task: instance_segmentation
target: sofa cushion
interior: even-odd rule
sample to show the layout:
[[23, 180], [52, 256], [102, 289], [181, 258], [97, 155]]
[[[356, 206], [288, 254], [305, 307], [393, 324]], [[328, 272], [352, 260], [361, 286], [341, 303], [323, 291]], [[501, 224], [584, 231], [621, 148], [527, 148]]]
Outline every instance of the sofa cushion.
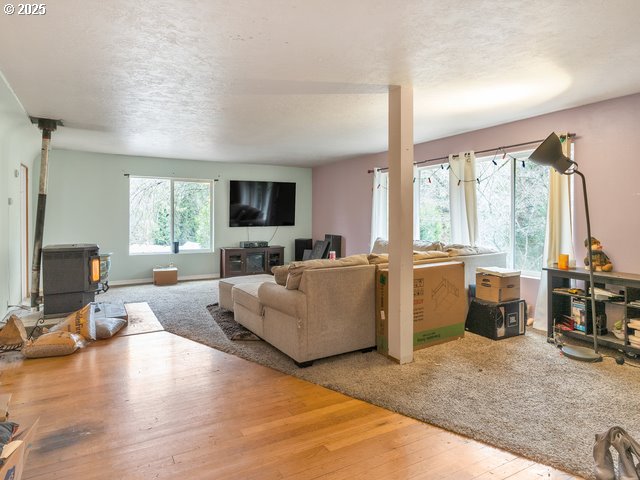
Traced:
[[274, 282], [274, 278], [272, 275], [264, 274], [257, 274], [259, 275], [254, 275], [231, 277], [222, 279], [218, 282], [219, 296], [219, 304], [222, 308], [233, 311], [233, 306], [232, 289], [234, 285], [244, 283], [253, 283]]
[[[434, 242], [418, 240], [413, 240], [413, 251], [444, 251], [444, 244], [441, 242]], [[371, 252], [373, 254], [384, 254], [388, 253], [388, 241], [381, 238], [377, 238], [374, 242]]]
[[305, 294], [298, 290], [288, 290], [281, 286], [273, 284], [262, 284], [258, 291], [258, 298], [265, 308], [265, 316], [267, 308], [271, 308], [290, 316], [299, 319], [307, 319], [307, 300]]
[[[432, 251], [413, 251], [413, 262], [435, 258], [444, 258], [449, 257], [449, 254], [441, 251], [434, 250]], [[370, 264], [376, 264], [376, 265], [388, 263], [388, 254], [375, 254], [373, 253], [368, 255], [368, 259]]]
[[285, 286], [286, 284], [288, 274], [289, 270], [289, 265], [284, 265], [280, 266], [276, 266], [272, 267], [271, 271], [274, 276], [275, 281], [278, 285]]
[[359, 254], [345, 257], [333, 260], [329, 259], [319, 259], [296, 262], [292, 262], [289, 266], [289, 272], [286, 284], [286, 288], [290, 290], [297, 290], [299, 287], [301, 278], [304, 271], [310, 269], [333, 268], [362, 265], [368, 265], [369, 262], [366, 254]]
[[262, 316], [262, 305], [258, 298], [258, 289], [262, 283], [257, 283], [252, 283], [238, 284], [233, 287], [232, 292], [233, 303], [241, 305], [251, 312]]
[[477, 246], [473, 246], [457, 244], [448, 244], [450, 245], [445, 245], [443, 250], [451, 257], [456, 256], [475, 255], [479, 254], [496, 253], [496, 250], [490, 248]]
[[414, 240], [413, 245], [413, 251], [444, 251], [444, 244], [441, 242], [432, 242], [428, 241]]

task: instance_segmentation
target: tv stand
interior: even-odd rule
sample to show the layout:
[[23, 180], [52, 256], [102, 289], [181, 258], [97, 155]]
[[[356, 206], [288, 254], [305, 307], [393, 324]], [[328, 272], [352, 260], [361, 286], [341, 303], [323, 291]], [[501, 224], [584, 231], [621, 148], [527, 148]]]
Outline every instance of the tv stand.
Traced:
[[220, 277], [224, 278], [238, 276], [271, 273], [272, 266], [284, 265], [284, 247], [280, 246], [268, 246], [266, 247], [247, 248], [235, 247], [224, 247], [220, 248]]

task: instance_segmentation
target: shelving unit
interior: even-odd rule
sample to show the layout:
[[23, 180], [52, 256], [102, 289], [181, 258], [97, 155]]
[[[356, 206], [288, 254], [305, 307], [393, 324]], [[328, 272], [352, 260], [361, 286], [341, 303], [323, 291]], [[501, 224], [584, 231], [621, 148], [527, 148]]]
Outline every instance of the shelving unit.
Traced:
[[[629, 337], [634, 335], [635, 330], [628, 326], [629, 319], [640, 318], [640, 303], [632, 303], [640, 301], [640, 275], [631, 273], [611, 272], [594, 272], [594, 279], [595, 287], [621, 292], [622, 300], [596, 300], [596, 315], [601, 312], [600, 306], [603, 312], [606, 303], [622, 309], [624, 339], [619, 339], [612, 333], [598, 335], [598, 344], [618, 350], [640, 355], [640, 346], [634, 346], [629, 341]], [[587, 293], [591, 290], [589, 282], [589, 271], [582, 269], [575, 269], [563, 270], [555, 268], [545, 268], [547, 276], [548, 294], [548, 325], [547, 334], [550, 339], [553, 335], [554, 323], [560, 324], [563, 317], [571, 315], [571, 298], [585, 299], [588, 306], [591, 298], [587, 295], [580, 295], [564, 292], [554, 291], [555, 289], [575, 287], [576, 281], [584, 282], [583, 290]], [[563, 335], [593, 343], [593, 335], [575, 330], [563, 330]], [[591, 321], [592, 317], [588, 316], [587, 322]]]
[[246, 275], [270, 273], [272, 266], [283, 265], [284, 261], [284, 247], [280, 246], [268, 246], [270, 247], [248, 248], [224, 247], [220, 249], [220, 258], [221, 278]]

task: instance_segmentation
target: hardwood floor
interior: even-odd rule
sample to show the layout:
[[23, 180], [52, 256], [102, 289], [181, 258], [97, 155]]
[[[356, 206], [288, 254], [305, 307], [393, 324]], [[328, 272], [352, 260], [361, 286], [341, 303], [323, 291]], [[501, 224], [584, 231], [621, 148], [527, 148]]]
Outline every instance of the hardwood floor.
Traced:
[[40, 416], [40, 424], [36, 444], [28, 460], [24, 479], [176, 479], [416, 479], [494, 479], [572, 479], [570, 475], [357, 400], [165, 332], [151, 332], [96, 342], [72, 356], [23, 361], [17, 355], [0, 357], [0, 384], [2, 393], [12, 392], [11, 419], [20, 422]]

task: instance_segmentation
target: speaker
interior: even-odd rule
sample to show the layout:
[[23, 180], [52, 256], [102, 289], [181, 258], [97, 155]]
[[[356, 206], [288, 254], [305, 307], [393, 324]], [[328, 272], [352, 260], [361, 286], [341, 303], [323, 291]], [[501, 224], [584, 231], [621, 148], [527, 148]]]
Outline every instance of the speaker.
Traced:
[[294, 257], [295, 261], [303, 260], [304, 252], [305, 248], [306, 249], [312, 250], [312, 239], [295, 239], [295, 253]]
[[526, 304], [524, 300], [518, 300], [500, 303], [496, 303], [475, 299], [470, 304], [465, 324], [465, 329], [470, 332], [495, 340], [502, 339], [524, 334], [526, 329]]
[[329, 241], [329, 246], [328, 251], [336, 251], [336, 258], [342, 257], [342, 236], [340, 235], [329, 234], [325, 234], [325, 241]]

